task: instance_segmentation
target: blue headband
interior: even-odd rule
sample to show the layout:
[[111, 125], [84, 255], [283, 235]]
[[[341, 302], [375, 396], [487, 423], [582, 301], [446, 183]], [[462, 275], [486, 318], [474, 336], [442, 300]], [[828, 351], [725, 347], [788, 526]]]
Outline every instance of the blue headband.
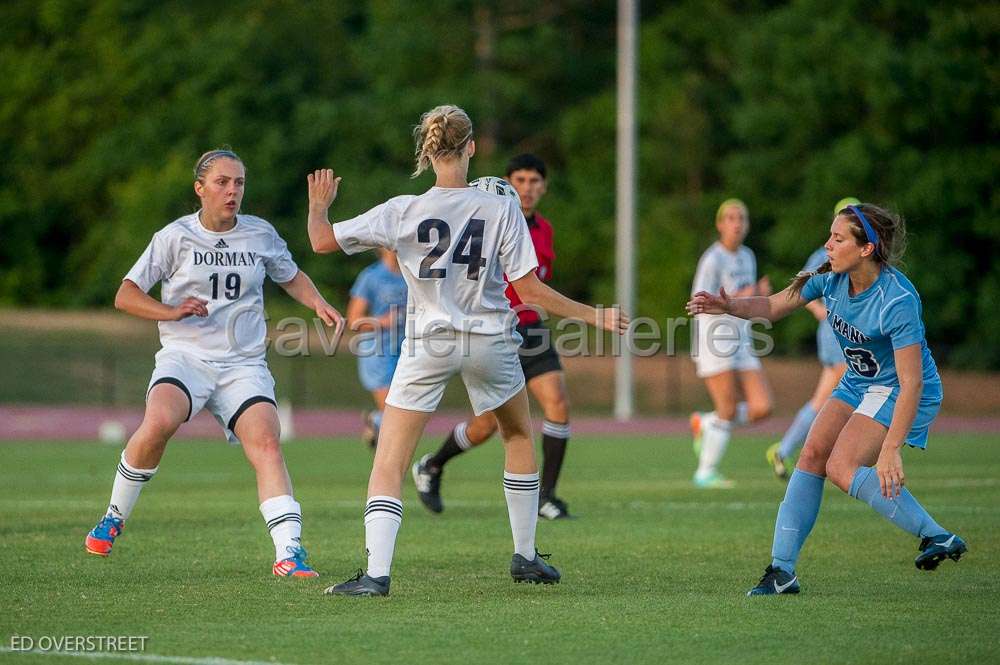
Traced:
[[865, 232], [867, 238], [869, 242], [876, 246], [878, 245], [878, 237], [873, 228], [865, 216], [857, 206], [853, 205], [849, 205], [848, 208], [853, 211], [860, 221]]

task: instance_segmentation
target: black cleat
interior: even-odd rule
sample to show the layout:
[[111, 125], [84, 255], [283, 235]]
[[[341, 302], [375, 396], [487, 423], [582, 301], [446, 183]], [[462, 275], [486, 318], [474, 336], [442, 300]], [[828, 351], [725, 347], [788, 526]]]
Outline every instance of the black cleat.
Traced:
[[915, 562], [916, 569], [934, 571], [944, 559], [949, 558], [957, 562], [968, 549], [966, 544], [960, 537], [955, 534], [948, 533], [940, 536], [923, 538], [919, 546], [921, 554], [916, 557]]
[[354, 577], [340, 584], [326, 588], [324, 592], [327, 595], [360, 596], [368, 597], [389, 595], [390, 576], [375, 578], [369, 577], [364, 570], [359, 569]]
[[558, 570], [545, 561], [552, 555], [546, 554], [539, 554], [536, 549], [536, 555], [534, 561], [529, 561], [517, 553], [513, 555], [511, 563], [511, 576], [516, 583], [529, 582], [535, 584], [552, 584], [559, 583], [561, 576]]
[[540, 497], [538, 513], [539, 516], [549, 520], [553, 520], [570, 518], [567, 503], [556, 497]]
[[787, 572], [782, 569], [768, 565], [761, 579], [756, 586], [747, 593], [747, 596], [773, 595], [786, 594], [799, 594], [800, 587], [796, 576]]
[[443, 509], [443, 503], [440, 496], [441, 470], [432, 471], [427, 464], [432, 455], [428, 453], [412, 466], [412, 474], [420, 500], [427, 509], [434, 513], [441, 513]]

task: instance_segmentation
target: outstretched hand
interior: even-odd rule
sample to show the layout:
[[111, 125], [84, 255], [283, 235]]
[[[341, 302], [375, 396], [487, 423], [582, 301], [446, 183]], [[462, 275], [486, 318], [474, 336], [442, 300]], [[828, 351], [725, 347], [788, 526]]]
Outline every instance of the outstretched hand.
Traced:
[[598, 323], [599, 328], [622, 335], [626, 333], [628, 329], [630, 321], [630, 317], [622, 311], [618, 306], [607, 308], [602, 310], [602, 319]]
[[729, 313], [731, 306], [731, 299], [723, 287], [717, 296], [710, 293], [703, 291], [696, 293], [686, 305], [686, 310], [691, 315], [706, 313], [707, 314], [724, 314]]
[[319, 169], [307, 176], [310, 209], [320, 209], [325, 212], [336, 198], [341, 178], [335, 175], [332, 169]]

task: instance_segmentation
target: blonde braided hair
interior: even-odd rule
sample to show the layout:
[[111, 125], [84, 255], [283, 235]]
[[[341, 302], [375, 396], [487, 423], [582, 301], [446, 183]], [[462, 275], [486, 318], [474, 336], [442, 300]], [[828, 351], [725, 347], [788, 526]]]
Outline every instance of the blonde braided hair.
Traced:
[[432, 159], [446, 159], [459, 157], [473, 136], [472, 122], [464, 110], [454, 105], [442, 105], [422, 114], [420, 122], [414, 129], [416, 168], [411, 177], [417, 177], [432, 165]]

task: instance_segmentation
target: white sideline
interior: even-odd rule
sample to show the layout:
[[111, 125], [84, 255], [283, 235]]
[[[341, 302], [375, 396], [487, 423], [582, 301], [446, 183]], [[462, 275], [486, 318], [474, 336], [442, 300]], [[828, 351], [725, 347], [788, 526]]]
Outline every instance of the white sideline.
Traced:
[[171, 656], [151, 654], [134, 654], [111, 652], [52, 651], [43, 651], [35, 649], [25, 651], [17, 650], [8, 647], [0, 646], [0, 654], [16, 654], [75, 657], [91, 660], [113, 659], [125, 661], [156, 663], [172, 663], [180, 665], [290, 665], [274, 661], [254, 661], [236, 660], [218, 657], [197, 657]]

